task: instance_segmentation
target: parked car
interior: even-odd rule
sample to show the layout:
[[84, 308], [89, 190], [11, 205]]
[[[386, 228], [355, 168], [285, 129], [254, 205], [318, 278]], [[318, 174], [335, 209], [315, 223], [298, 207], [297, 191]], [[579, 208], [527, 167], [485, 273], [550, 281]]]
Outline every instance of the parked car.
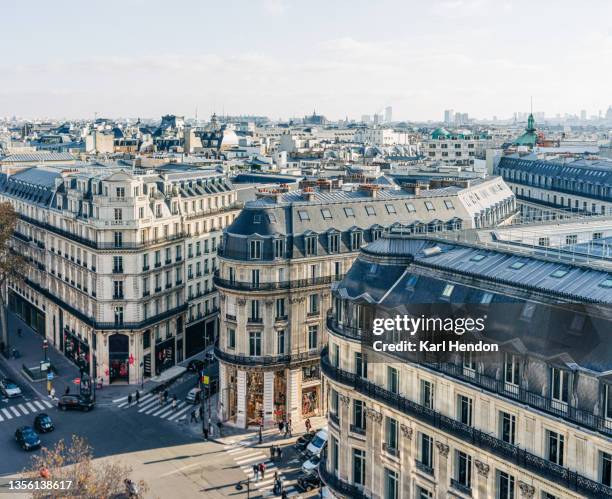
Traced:
[[311, 454], [318, 456], [327, 443], [328, 438], [328, 434], [327, 429], [322, 429], [317, 432], [315, 436], [307, 446], [306, 451]]
[[185, 400], [189, 403], [193, 404], [197, 404], [202, 401], [201, 400], [202, 392], [200, 388], [192, 388], [188, 393]]
[[10, 398], [18, 397], [22, 395], [20, 387], [14, 382], [10, 378], [5, 378], [0, 381], [0, 389], [5, 397]]
[[321, 480], [318, 473], [309, 472], [311, 473], [305, 473], [299, 476], [297, 480], [297, 488], [302, 492], [307, 492], [320, 487], [321, 483]]
[[21, 446], [23, 450], [33, 450], [40, 447], [41, 443], [39, 436], [33, 428], [29, 426], [24, 426], [17, 429], [15, 433], [15, 439], [20, 446]]
[[90, 397], [85, 397], [78, 395], [72, 395], [68, 394], [61, 397], [58, 402], [58, 409], [65, 411], [65, 410], [70, 409], [77, 409], [86, 412], [94, 408], [95, 404]]
[[315, 434], [314, 432], [308, 432], [299, 437], [294, 445], [295, 449], [299, 452], [304, 452], [306, 449], [308, 445], [312, 440], [314, 438]]
[[53, 431], [55, 429], [54, 424], [49, 415], [45, 413], [40, 413], [35, 417], [34, 424], [34, 428], [40, 433], [45, 433]]
[[309, 459], [302, 464], [302, 469], [303, 473], [307, 474], [316, 473], [320, 460], [320, 456], [318, 455], [312, 455]]
[[206, 368], [207, 364], [206, 362], [198, 359], [193, 359], [188, 363], [187, 368], [187, 370], [193, 372], [199, 372]]

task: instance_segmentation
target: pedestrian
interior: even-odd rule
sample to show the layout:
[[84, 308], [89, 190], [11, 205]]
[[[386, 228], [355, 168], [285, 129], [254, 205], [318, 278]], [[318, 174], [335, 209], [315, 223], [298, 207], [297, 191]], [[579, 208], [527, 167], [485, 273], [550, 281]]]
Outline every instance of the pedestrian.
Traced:
[[201, 405], [200, 405], [198, 409], [198, 415], [201, 421], [202, 419], [203, 421], [203, 409]]
[[159, 395], [159, 403], [160, 407], [163, 406], [163, 393], [160, 392]]
[[202, 421], [202, 429], [204, 437], [204, 438], [207, 442], [208, 439], [209, 433], [208, 427], [204, 421]]
[[132, 400], [132, 395], [130, 394], [129, 393], [127, 401], [128, 403], [128, 407], [131, 406]]
[[258, 480], [259, 478], [259, 465], [255, 464], [253, 466], [254, 480]]
[[140, 400], [140, 393], [138, 389], [136, 392], [136, 403], [139, 404]]
[[311, 430], [311, 423], [309, 418], [307, 418], [305, 422], [306, 431], [309, 433]]
[[276, 450], [274, 445], [273, 444], [270, 448], [270, 456], [271, 460], [274, 460]]
[[221, 421], [218, 421], [217, 423], [217, 427], [219, 431], [219, 435], [222, 436], [222, 429], [223, 425]]
[[284, 421], [279, 421], [278, 425], [279, 429], [279, 433], [282, 433], [284, 428]]
[[172, 403], [172, 411], [175, 412], [177, 408], [177, 401], [176, 396], [173, 396]]
[[168, 389], [164, 390], [163, 394], [164, 400], [164, 404], [167, 403], [168, 397], [168, 390], [166, 390]]
[[190, 414], [190, 422], [194, 422], [197, 423], [196, 412], [195, 410], [192, 410]]
[[265, 473], [266, 467], [265, 463], [261, 462], [259, 465], [259, 472], [260, 470], [262, 481], [265, 477]]
[[282, 492], [281, 499], [288, 499], [288, 495], [286, 490], [283, 490]]
[[274, 487], [273, 492], [275, 495], [279, 495], [281, 485], [280, 480], [278, 476], [278, 472], [276, 471], [275, 470], [274, 477]]
[[280, 462], [282, 459], [282, 450], [280, 446], [278, 446], [277, 449], [277, 457]]
[[51, 399], [55, 399], [55, 388], [53, 387], [51, 387], [50, 394]]

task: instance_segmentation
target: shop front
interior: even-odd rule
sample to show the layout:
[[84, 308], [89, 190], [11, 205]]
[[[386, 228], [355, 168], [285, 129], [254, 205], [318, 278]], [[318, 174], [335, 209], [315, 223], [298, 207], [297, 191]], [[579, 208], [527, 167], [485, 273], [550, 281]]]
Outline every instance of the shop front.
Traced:
[[124, 334], [116, 333], [108, 337], [109, 349], [109, 379], [110, 383], [119, 382], [129, 383], [129, 337]]
[[320, 388], [319, 384], [314, 386], [310, 386], [302, 388], [302, 417], [305, 418], [316, 416], [320, 414]]
[[281, 370], [274, 373], [274, 421], [277, 423], [286, 419], [286, 390], [287, 392], [286, 374], [285, 370]]
[[10, 290], [9, 291], [9, 310], [17, 315], [30, 327], [42, 336], [45, 337], [45, 313], [24, 298]]
[[176, 351], [175, 342], [175, 338], [173, 337], [160, 342], [155, 345], [155, 374], [158, 375], [169, 368], [175, 365], [175, 360]]
[[247, 410], [247, 425], [259, 425], [263, 414], [264, 382], [264, 373], [261, 371], [247, 371], [247, 402], [246, 406]]
[[63, 343], [64, 355], [80, 368], [81, 373], [85, 373], [89, 374], [90, 370], [90, 349], [87, 342], [76, 334], [74, 330], [70, 330], [68, 326], [65, 326], [63, 332]]

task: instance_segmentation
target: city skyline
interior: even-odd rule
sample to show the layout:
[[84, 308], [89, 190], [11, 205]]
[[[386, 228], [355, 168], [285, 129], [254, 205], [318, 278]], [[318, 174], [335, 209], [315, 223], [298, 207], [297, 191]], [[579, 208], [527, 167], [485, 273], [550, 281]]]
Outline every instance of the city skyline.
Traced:
[[276, 119], [312, 114], [313, 109], [333, 120], [372, 114], [392, 104], [394, 120], [441, 121], [444, 108], [462, 110], [480, 119], [509, 117], [527, 107], [532, 95], [535, 109], [549, 116], [579, 113], [585, 108], [588, 116], [606, 112], [611, 100], [607, 92], [612, 76], [609, 66], [601, 63], [612, 56], [612, 32], [605, 21], [612, 13], [612, 6], [602, 1], [592, 2], [588, 23], [575, 23], [576, 15], [585, 15], [569, 2], [541, 2], [535, 5], [522, 1], [506, 1], [501, 6], [487, 0], [440, 1], [427, 6], [387, 1], [384, 6], [342, 2], [330, 6], [316, 1], [305, 5], [287, 0], [266, 0], [249, 3], [235, 1], [225, 5], [201, 5], [188, 0], [177, 3], [171, 13], [155, 2], [108, 3], [106, 10], [85, 10], [66, 0], [56, 7], [35, 1], [34, 9], [4, 4], [0, 9], [7, 22], [0, 40], [16, 49], [6, 52], [0, 65], [5, 80], [0, 95], [0, 116], [87, 118], [98, 116], [156, 117], [166, 113], [194, 116], [196, 107], [201, 118], [212, 114], [260, 114]]

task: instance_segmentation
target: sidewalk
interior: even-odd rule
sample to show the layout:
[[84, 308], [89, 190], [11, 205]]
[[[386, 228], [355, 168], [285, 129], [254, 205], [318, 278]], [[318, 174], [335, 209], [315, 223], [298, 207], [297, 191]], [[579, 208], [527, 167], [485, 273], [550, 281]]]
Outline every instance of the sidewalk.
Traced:
[[[22, 372], [23, 365], [29, 368], [38, 366], [45, 357], [42, 345], [44, 338], [21, 320], [16, 314], [8, 312], [9, 343], [11, 351], [15, 348], [19, 353], [19, 358], [6, 358], [0, 354], [0, 359], [10, 372], [10, 376], [16, 379], [26, 379], [31, 382]], [[104, 385], [102, 389], [96, 389], [96, 402], [115, 402], [126, 399], [129, 394], [133, 394], [138, 390], [144, 395], [161, 384], [170, 380], [184, 375], [186, 371], [185, 367], [178, 365], [148, 380], [142, 385]], [[62, 396], [68, 386], [71, 393], [78, 393], [78, 386], [72, 381], [80, 376], [79, 368], [67, 358], [49, 342], [47, 353], [47, 358], [57, 370], [52, 382], [57, 397]], [[47, 396], [47, 381], [35, 381], [31, 383], [40, 396]], [[22, 334], [20, 338], [16, 332], [21, 328]]]

